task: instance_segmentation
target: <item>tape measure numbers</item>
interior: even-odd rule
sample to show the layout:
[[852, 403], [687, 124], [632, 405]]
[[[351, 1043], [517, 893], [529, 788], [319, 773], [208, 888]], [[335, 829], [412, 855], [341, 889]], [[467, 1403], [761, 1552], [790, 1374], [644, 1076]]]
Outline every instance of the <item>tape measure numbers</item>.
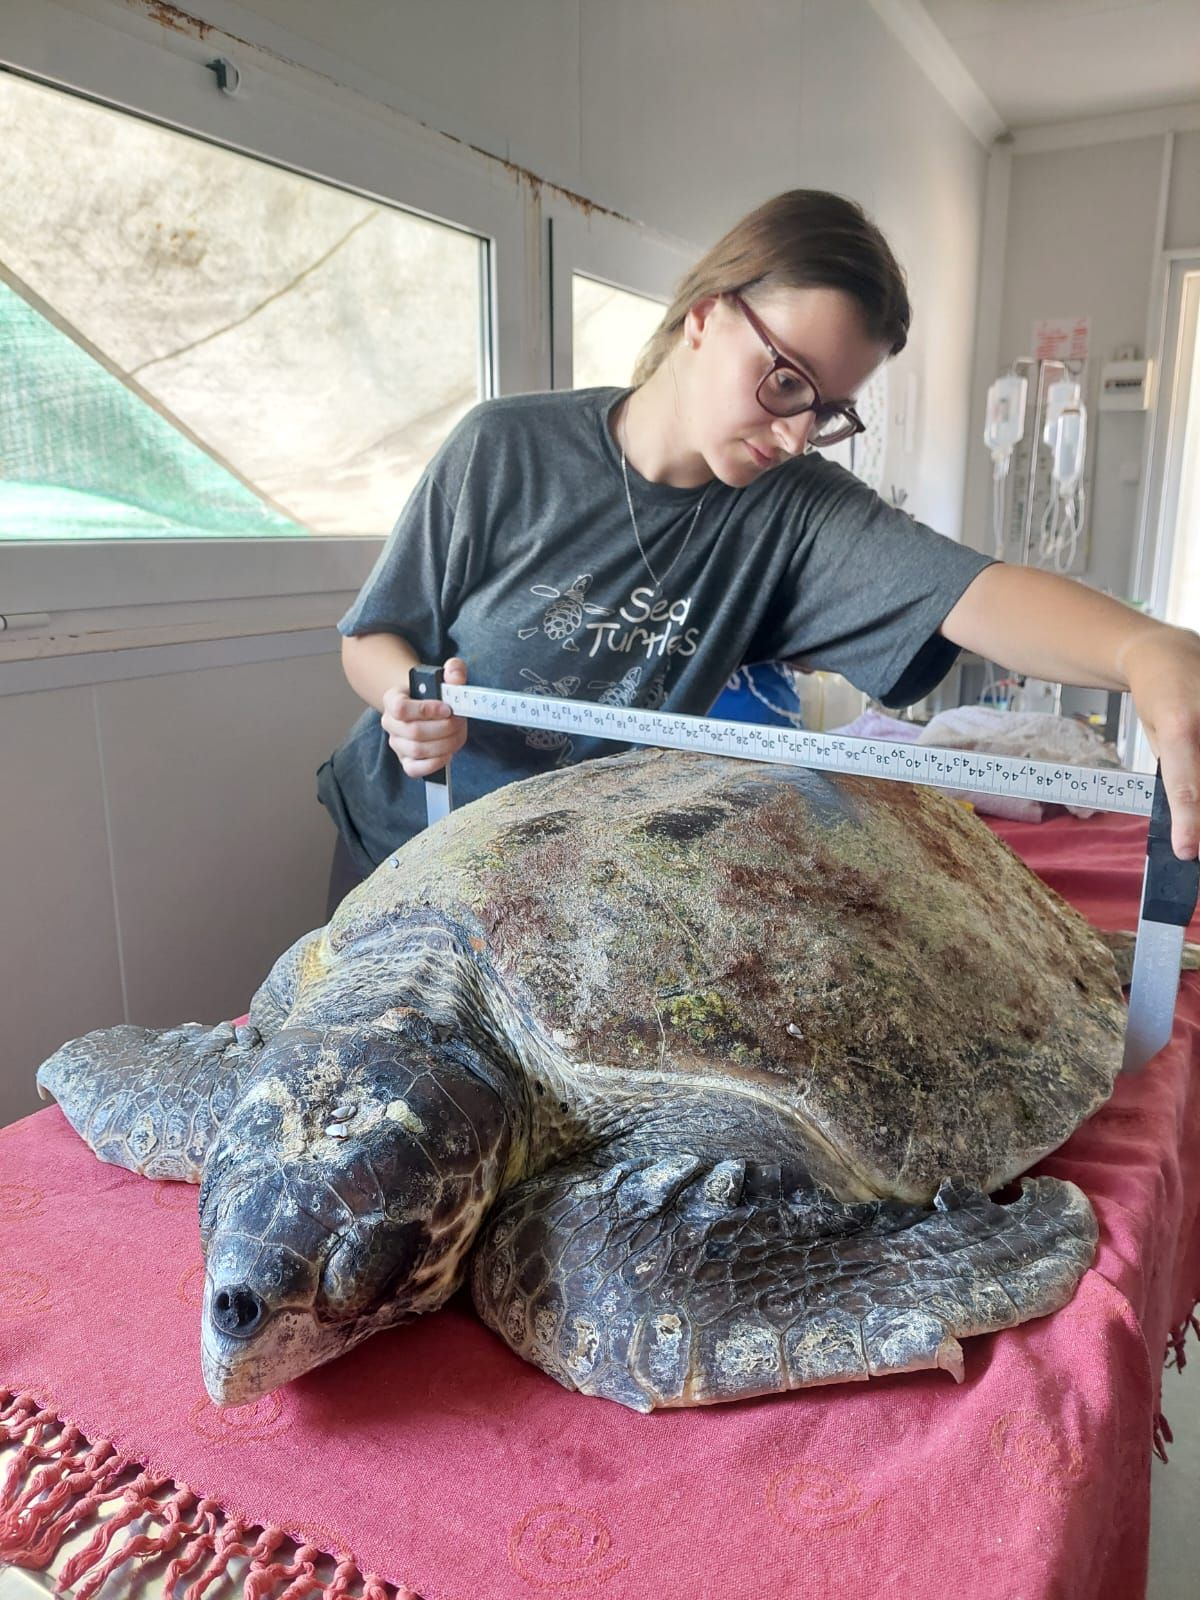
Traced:
[[658, 746], [709, 754], [855, 774], [863, 776], [1149, 816], [1154, 800], [1154, 776], [1118, 770], [1082, 767], [741, 722], [476, 687], [441, 684], [440, 696], [463, 716], [529, 728], [569, 732], [629, 744]]

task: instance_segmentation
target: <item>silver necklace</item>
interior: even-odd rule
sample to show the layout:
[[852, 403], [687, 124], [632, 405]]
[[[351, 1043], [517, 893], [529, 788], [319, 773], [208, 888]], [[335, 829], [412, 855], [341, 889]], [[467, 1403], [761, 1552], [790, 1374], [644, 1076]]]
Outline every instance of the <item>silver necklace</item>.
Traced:
[[623, 404], [619, 420], [621, 466], [625, 495], [635, 539], [643, 563], [654, 582], [656, 591], [661, 591], [666, 580], [685, 551], [694, 531], [708, 491], [708, 484], [702, 493], [694, 511], [684, 539], [678, 550], [660, 579], [656, 574], [648, 559], [641, 539], [631, 494], [628, 476], [625, 447], [625, 408]]

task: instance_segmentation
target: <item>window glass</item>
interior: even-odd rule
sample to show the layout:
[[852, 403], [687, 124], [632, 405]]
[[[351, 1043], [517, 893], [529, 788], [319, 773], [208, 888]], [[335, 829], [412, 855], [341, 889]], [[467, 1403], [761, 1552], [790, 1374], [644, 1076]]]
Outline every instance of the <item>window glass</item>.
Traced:
[[572, 275], [573, 382], [575, 387], [624, 386], [630, 383], [635, 360], [662, 320], [664, 304], [644, 296], [611, 286], [579, 274]]
[[385, 534], [428, 459], [457, 420], [484, 394], [486, 244], [472, 235], [0, 71], [0, 147], [4, 152], [0, 229], [0, 539]]

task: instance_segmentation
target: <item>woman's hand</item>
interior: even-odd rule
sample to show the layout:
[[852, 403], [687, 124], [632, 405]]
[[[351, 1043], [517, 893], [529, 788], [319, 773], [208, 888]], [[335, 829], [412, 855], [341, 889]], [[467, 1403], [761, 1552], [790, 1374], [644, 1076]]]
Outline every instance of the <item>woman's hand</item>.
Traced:
[[1185, 629], [1160, 625], [1150, 632], [1134, 637], [1125, 645], [1118, 658], [1151, 747], [1161, 763], [1162, 776], [1171, 812], [1173, 850], [1179, 858], [1195, 860], [1200, 852], [1200, 636]]
[[[450, 706], [442, 700], [414, 700], [405, 688], [393, 687], [384, 692], [381, 724], [389, 739], [389, 744], [409, 778], [424, 778], [442, 769], [465, 742], [467, 735], [467, 720], [453, 713]], [[444, 681], [454, 686], [467, 683], [466, 663], [455, 656], [444, 663]]]

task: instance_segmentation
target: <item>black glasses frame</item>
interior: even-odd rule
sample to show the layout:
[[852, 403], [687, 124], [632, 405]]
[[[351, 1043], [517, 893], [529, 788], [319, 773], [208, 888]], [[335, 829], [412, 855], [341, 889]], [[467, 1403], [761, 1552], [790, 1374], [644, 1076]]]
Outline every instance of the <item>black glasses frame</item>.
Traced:
[[[819, 439], [811, 438], [809, 442], [819, 449], [838, 443], [867, 430], [852, 404], [822, 401], [817, 384], [811, 375], [779, 351], [763, 323], [738, 292], [731, 291], [725, 296], [737, 306], [772, 358], [772, 364], [756, 388], [756, 400], [763, 410], [773, 416], [790, 417], [812, 412], [814, 416], [813, 432], [820, 432], [822, 424], [836, 417], [843, 417], [843, 424]], [[782, 410], [764, 398], [764, 388], [777, 371], [785, 371], [799, 377], [812, 392], [813, 400]]]

